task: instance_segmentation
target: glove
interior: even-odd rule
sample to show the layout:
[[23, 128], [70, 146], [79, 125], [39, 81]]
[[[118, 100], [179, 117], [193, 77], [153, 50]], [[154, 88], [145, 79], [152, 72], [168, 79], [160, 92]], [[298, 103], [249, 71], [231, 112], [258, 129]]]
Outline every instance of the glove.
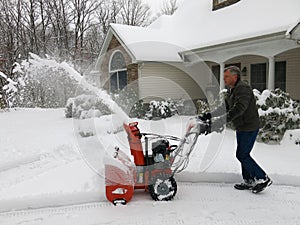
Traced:
[[216, 117], [212, 118], [212, 122], [211, 129], [212, 131], [221, 132], [223, 131], [226, 125], [226, 116], [219, 116], [221, 117]]
[[204, 113], [201, 115], [199, 115], [197, 119], [201, 121], [200, 128], [200, 134], [204, 134], [206, 135], [210, 133], [211, 133], [211, 113]]
[[199, 119], [204, 122], [210, 122], [212, 117], [211, 114], [212, 113], [203, 113], [203, 114], [199, 116]]

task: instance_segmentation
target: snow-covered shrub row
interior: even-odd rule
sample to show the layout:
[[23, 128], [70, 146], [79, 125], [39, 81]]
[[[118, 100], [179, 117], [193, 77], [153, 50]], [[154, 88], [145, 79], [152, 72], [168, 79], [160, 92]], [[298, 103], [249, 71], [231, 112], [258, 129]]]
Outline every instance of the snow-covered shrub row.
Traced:
[[[196, 111], [195, 107], [192, 106], [192, 102], [185, 101], [181, 100], [172, 100], [170, 99], [157, 101], [157, 100], [146, 103], [142, 100], [134, 100], [138, 97], [135, 92], [127, 92], [122, 94], [118, 93], [113, 95], [114, 101], [132, 118], [137, 118], [151, 120], [155, 120], [163, 118], [167, 118], [177, 114], [184, 115], [195, 115]], [[65, 108], [65, 117], [70, 118], [86, 119], [88, 118], [99, 117], [103, 115], [107, 115], [111, 113], [102, 100], [93, 95], [87, 95], [85, 94], [69, 99]]]
[[262, 142], [269, 143], [278, 143], [281, 141], [284, 134], [286, 130], [299, 129], [300, 127], [300, 107], [299, 103], [291, 99], [289, 94], [279, 89], [273, 90], [275, 91], [265, 90], [261, 93], [256, 90], [253, 91], [256, 97], [257, 101], [258, 110], [260, 118], [260, 129], [259, 134], [257, 140]]
[[149, 119], [167, 118], [172, 116], [176, 114], [178, 114], [177, 107], [177, 102], [173, 101], [170, 99], [163, 101], [150, 101], [147, 112], [146, 113], [146, 118]]
[[132, 118], [149, 119], [147, 120], [166, 118], [170, 117], [177, 114], [182, 115], [196, 115], [196, 108], [193, 101], [179, 99], [179, 100], [170, 99], [160, 100], [144, 101], [143, 99], [139, 99], [139, 97], [137, 89], [131, 88], [126, 88], [115, 94], [112, 97], [117, 104]]
[[115, 94], [114, 93], [112, 97], [117, 104], [132, 118], [150, 119], [154, 119], [167, 118], [177, 114], [182, 115], [195, 115], [196, 109], [194, 103], [191, 101], [179, 99], [179, 100], [170, 99], [170, 98], [163, 100], [154, 100], [145, 102], [143, 99], [139, 99], [138, 93], [136, 89], [125, 89]]
[[197, 112], [196, 106], [192, 100], [184, 100], [180, 99], [180, 100], [167, 99], [165, 100], [153, 100], [148, 103], [141, 100], [135, 104], [135, 105], [132, 110], [131, 117], [135, 117], [143, 119], [154, 120], [171, 117], [175, 115], [195, 115]]
[[107, 106], [102, 102], [102, 100], [93, 95], [91, 95], [83, 94], [76, 97], [68, 99], [67, 104], [65, 110], [65, 114], [66, 118], [89, 119], [87, 118], [90, 118], [99, 117], [103, 115], [107, 115], [111, 114], [111, 112]]

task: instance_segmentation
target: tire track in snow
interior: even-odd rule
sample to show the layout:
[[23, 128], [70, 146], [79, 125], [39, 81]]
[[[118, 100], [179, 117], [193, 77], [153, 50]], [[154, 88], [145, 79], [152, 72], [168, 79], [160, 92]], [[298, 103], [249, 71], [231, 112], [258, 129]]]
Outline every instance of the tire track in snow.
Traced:
[[178, 183], [179, 191], [177, 196], [173, 201], [165, 202], [155, 202], [151, 200], [147, 193], [140, 192], [136, 193], [133, 199], [128, 205], [117, 207], [108, 202], [102, 202], [51, 208], [43, 208], [31, 210], [25, 210], [12, 212], [0, 213], [0, 223], [15, 225], [48, 225], [53, 223], [46, 221], [54, 218], [58, 221], [63, 221], [63, 225], [77, 225], [81, 222], [74, 222], [71, 217], [78, 216], [74, 219], [89, 218], [89, 222], [84, 225], [105, 225], [103, 224], [115, 225], [119, 224], [126, 225], [199, 225], [260, 225], [264, 224], [281, 225], [299, 225], [300, 223], [300, 196], [299, 192], [300, 188], [294, 187], [276, 186], [272, 186], [266, 191], [256, 195], [246, 191], [239, 191], [235, 190], [228, 184], [200, 184]]
[[66, 145], [56, 147], [53, 152], [49, 152], [45, 153], [29, 158], [14, 162], [14, 163], [2, 168], [3, 170], [0, 169], [0, 191], [12, 185], [14, 185], [23, 181], [39, 175], [54, 168], [67, 164], [75, 160], [80, 160], [80, 155], [76, 153], [72, 146]]
[[115, 207], [112, 203], [108, 202], [101, 202], [99, 203], [89, 203], [81, 205], [74, 205], [66, 206], [54, 207], [52, 208], [50, 207], [35, 209], [22, 210], [7, 212], [0, 213], [0, 218], [3, 217], [18, 217], [34, 215], [53, 214], [64, 214], [68, 213], [75, 212], [85, 211], [93, 209], [98, 209], [110, 207]]

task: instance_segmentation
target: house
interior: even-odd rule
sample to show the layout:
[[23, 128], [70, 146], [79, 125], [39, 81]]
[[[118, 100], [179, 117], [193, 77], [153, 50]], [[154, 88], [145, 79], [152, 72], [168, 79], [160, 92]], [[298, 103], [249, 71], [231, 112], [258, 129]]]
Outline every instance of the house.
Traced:
[[219, 90], [224, 88], [224, 83], [221, 75], [226, 65], [238, 65], [242, 71], [242, 80], [246, 81], [254, 88], [259, 90], [280, 88], [290, 93], [292, 98], [300, 100], [300, 0], [185, 0], [179, 9], [171, 16], [162, 16], [147, 27], [138, 27], [116, 24], [111, 25], [101, 50], [96, 66], [97, 70], [101, 73], [101, 86], [110, 91], [114, 91], [128, 86], [137, 89], [140, 99], [164, 99], [168, 98], [179, 99], [200, 99], [204, 98], [211, 99], [218, 94]]

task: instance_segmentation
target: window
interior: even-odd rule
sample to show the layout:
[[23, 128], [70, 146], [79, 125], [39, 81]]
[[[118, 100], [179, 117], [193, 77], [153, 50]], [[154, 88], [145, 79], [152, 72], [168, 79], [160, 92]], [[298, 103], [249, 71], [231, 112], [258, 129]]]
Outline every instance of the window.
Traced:
[[280, 62], [276, 62], [275, 65], [275, 88], [279, 88], [284, 91], [286, 91], [286, 62], [284, 61]]
[[213, 67], [212, 65], [212, 69], [211, 67], [212, 72], [214, 75], [216, 79], [218, 85], [220, 82], [220, 66], [218, 65], [214, 65]]
[[113, 55], [110, 62], [110, 92], [114, 92], [118, 90], [122, 90], [125, 86], [126, 87], [128, 82], [127, 77], [127, 72], [126, 63], [123, 54], [120, 52], [118, 51], [113, 54]]
[[259, 64], [251, 64], [251, 85], [253, 89], [256, 89], [260, 91], [261, 92], [266, 89], [266, 63], [261, 63]]

